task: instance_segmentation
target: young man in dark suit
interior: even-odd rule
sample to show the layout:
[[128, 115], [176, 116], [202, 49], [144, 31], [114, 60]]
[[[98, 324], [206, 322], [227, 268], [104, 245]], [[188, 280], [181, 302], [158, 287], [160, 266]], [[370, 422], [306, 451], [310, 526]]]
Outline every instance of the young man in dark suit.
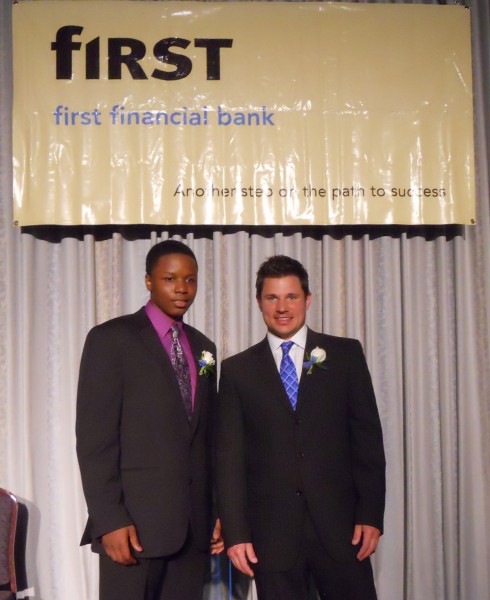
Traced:
[[261, 265], [257, 275], [256, 290], [258, 304], [268, 330], [266, 338], [258, 344], [222, 362], [217, 415], [216, 448], [216, 482], [218, 509], [228, 554], [237, 569], [255, 578], [259, 600], [308, 600], [308, 583], [311, 574], [321, 598], [331, 600], [375, 600], [376, 594], [369, 557], [375, 550], [382, 532], [385, 495], [385, 462], [381, 427], [371, 380], [360, 343], [355, 340], [316, 333], [305, 326], [306, 313], [311, 301], [307, 271], [299, 262], [286, 256], [274, 256]]
[[[215, 345], [199, 331], [183, 323], [182, 318], [196, 297], [198, 270], [197, 261], [191, 249], [181, 242], [170, 240], [154, 245], [147, 254], [145, 283], [150, 295], [147, 305], [135, 313], [114, 319], [93, 328], [88, 334], [81, 361], [77, 405], [77, 451], [89, 516], [82, 542], [100, 554], [100, 600], [201, 600], [211, 535], [210, 444], [210, 411], [215, 400], [216, 386], [214, 369]], [[222, 550], [218, 521], [213, 532], [212, 554]]]

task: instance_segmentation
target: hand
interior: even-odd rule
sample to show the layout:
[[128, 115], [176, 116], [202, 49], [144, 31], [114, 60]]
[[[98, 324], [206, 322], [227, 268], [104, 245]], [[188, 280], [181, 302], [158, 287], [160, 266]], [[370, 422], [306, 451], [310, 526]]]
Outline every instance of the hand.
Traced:
[[377, 547], [381, 534], [380, 530], [372, 526], [356, 524], [354, 529], [354, 533], [352, 541], [353, 546], [359, 544], [362, 538], [362, 544], [357, 556], [358, 560], [362, 561], [374, 553]]
[[224, 543], [223, 539], [221, 535], [221, 524], [219, 519], [217, 519], [215, 525], [212, 536], [211, 540], [211, 544], [210, 551], [212, 555], [221, 553], [224, 549]]
[[110, 532], [102, 536], [102, 544], [108, 556], [115, 562], [122, 565], [132, 565], [137, 564], [136, 558], [132, 555], [130, 547], [139, 552], [143, 551], [138, 538], [135, 526], [131, 525]]
[[230, 547], [227, 551], [228, 556], [236, 568], [243, 573], [253, 578], [254, 573], [250, 567], [249, 563], [256, 564], [258, 561], [252, 543], [242, 543]]

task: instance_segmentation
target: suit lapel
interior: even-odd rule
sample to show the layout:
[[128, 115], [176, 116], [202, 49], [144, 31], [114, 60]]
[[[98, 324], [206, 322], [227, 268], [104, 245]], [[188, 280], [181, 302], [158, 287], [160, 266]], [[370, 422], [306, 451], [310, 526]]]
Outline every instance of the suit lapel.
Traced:
[[257, 365], [259, 379], [262, 383], [262, 386], [266, 388], [268, 394], [279, 399], [281, 403], [293, 416], [295, 412], [293, 410], [282, 381], [267, 337], [256, 346], [257, 359], [253, 363]]
[[200, 367], [198, 362], [202, 353], [205, 348], [198, 347], [198, 341], [196, 336], [194, 330], [188, 327], [185, 327], [185, 331], [188, 339], [196, 367], [196, 388], [194, 400], [194, 410], [191, 422], [191, 431], [194, 435], [199, 419], [202, 403], [204, 387], [207, 385], [206, 376], [200, 376], [199, 371]]
[[161, 370], [169, 386], [169, 396], [173, 397], [179, 404], [182, 409], [182, 413], [187, 421], [187, 417], [184, 405], [182, 401], [180, 389], [175, 374], [170, 358], [162, 344], [159, 337], [147, 315], [145, 309], [143, 308], [134, 315], [138, 330], [138, 335], [153, 359], [154, 359]]
[[[147, 316], [144, 308], [143, 308], [135, 314], [135, 319], [138, 326], [138, 334], [141, 340], [153, 358], [164, 372], [166, 376], [170, 379], [170, 375], [174, 375], [173, 379], [175, 379], [174, 372], [170, 359], [161, 342], [151, 322]], [[176, 389], [178, 389], [178, 385], [175, 380]]]
[[[308, 397], [315, 393], [315, 389], [318, 381], [317, 376], [319, 374], [314, 372], [320, 368], [318, 367], [314, 367], [312, 372], [308, 375], [307, 369], [303, 369], [299, 384], [298, 395], [298, 401], [296, 409], [296, 412], [301, 411], [307, 402]], [[325, 346], [324, 339], [323, 337], [308, 328], [305, 351], [304, 361], [306, 361], [306, 356], [311, 354], [311, 351], [317, 346]]]

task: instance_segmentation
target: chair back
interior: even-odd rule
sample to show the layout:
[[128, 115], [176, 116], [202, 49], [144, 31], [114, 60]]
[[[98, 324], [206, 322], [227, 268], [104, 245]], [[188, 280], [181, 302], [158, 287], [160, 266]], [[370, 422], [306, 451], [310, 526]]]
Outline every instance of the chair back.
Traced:
[[18, 506], [16, 497], [6, 490], [0, 488], [0, 589], [8, 589], [12, 594], [16, 594], [17, 590], [14, 555], [14, 548], [18, 511]]

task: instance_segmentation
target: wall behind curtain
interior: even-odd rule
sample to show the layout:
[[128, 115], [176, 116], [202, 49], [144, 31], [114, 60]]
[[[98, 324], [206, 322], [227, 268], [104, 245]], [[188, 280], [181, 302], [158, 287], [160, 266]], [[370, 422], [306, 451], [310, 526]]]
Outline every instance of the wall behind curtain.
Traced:
[[[144, 258], [152, 243], [175, 235], [194, 248], [200, 265], [199, 293], [187, 319], [217, 342], [221, 359], [241, 350], [264, 336], [264, 327], [254, 300], [254, 274], [262, 260], [275, 253], [287, 253], [301, 260], [310, 272], [314, 297], [307, 323], [317, 330], [359, 338], [363, 343], [374, 381], [384, 432], [388, 466], [388, 491], [385, 533], [374, 561], [380, 600], [485, 600], [490, 597], [490, 499], [490, 214], [489, 181], [490, 16], [487, 2], [472, 3], [475, 101], [478, 225], [465, 228], [335, 228], [295, 229], [131, 228], [80, 230], [41, 229], [23, 231], [12, 227], [11, 190], [11, 110], [12, 102], [11, 5], [7, 0], [0, 3], [0, 485], [15, 493], [29, 510], [27, 561], [29, 593], [35, 600], [96, 600], [97, 564], [88, 550], [77, 547], [86, 515], [75, 454], [74, 423], [76, 385], [81, 348], [88, 329], [96, 323], [139, 308], [147, 299], [143, 278]], [[206, 598], [253, 598], [253, 589], [235, 576], [230, 590], [226, 561], [212, 563], [213, 579], [207, 587]]]

